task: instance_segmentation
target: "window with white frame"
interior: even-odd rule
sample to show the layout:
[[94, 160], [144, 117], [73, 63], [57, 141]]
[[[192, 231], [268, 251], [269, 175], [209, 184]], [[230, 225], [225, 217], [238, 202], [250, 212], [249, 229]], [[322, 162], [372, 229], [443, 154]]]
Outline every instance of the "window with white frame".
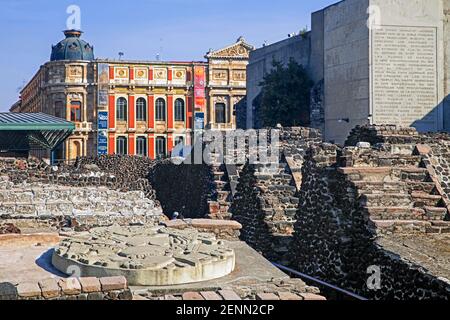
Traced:
[[116, 119], [119, 121], [127, 121], [127, 100], [124, 98], [122, 97], [117, 99], [116, 108]]
[[147, 138], [142, 136], [140, 136], [136, 138], [136, 154], [139, 156], [147, 156]]
[[215, 122], [219, 124], [223, 124], [226, 123], [226, 105], [223, 103], [216, 103], [215, 106]]
[[176, 99], [175, 104], [175, 121], [185, 121], [185, 104], [183, 99]]
[[156, 111], [155, 112], [155, 117], [156, 121], [166, 121], [166, 103], [164, 99], [163, 98], [159, 98], [156, 100], [155, 107]]
[[128, 153], [127, 139], [128, 138], [120, 136], [122, 137], [117, 137], [116, 142], [116, 154], [119, 155], [127, 155]]
[[138, 98], [136, 102], [136, 120], [139, 121], [146, 121], [147, 119], [147, 103], [145, 98]]
[[158, 158], [162, 158], [166, 157], [167, 153], [166, 148], [166, 138], [160, 136], [156, 138], [156, 157]]

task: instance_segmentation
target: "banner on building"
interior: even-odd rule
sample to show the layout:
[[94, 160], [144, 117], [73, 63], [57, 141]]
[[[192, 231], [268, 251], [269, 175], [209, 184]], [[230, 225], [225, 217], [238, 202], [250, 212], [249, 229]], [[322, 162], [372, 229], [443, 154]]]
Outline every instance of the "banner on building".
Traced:
[[107, 112], [102, 111], [98, 112], [98, 130], [107, 130], [108, 128], [108, 112]]
[[204, 126], [205, 114], [202, 112], [196, 112], [195, 115], [195, 130], [204, 130], [205, 124]]
[[107, 155], [108, 153], [108, 144], [107, 131], [99, 131], [98, 134], [98, 140], [97, 147], [98, 155]]
[[107, 64], [98, 64], [98, 108], [100, 109], [107, 108], [108, 106], [108, 101], [109, 79], [109, 65]]
[[98, 145], [97, 150], [98, 155], [106, 155], [108, 152], [108, 141], [107, 137], [108, 121], [108, 112], [103, 111], [99, 111], [97, 117], [98, 140], [97, 147]]
[[204, 66], [194, 66], [194, 101], [195, 113], [194, 130], [203, 130], [205, 126], [206, 99], [206, 70]]

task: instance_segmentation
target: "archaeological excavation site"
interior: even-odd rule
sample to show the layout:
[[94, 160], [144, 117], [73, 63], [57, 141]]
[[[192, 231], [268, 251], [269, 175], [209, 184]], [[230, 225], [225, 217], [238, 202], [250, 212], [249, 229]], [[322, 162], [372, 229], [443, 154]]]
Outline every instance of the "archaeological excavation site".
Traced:
[[[325, 300], [449, 300], [450, 294], [450, 136], [446, 134], [420, 134], [413, 128], [365, 125], [353, 129], [344, 146], [324, 142], [319, 130], [300, 127], [272, 129], [266, 149], [277, 150], [276, 160], [269, 163], [260, 160], [260, 150], [253, 150], [248, 137], [232, 147], [224, 143], [219, 147], [217, 141], [204, 141], [201, 148], [210, 151], [210, 163], [193, 164], [190, 158], [153, 160], [145, 157], [116, 155], [78, 158], [75, 163], [53, 166], [35, 158], [0, 158], [0, 300], [7, 300], [294, 300], [298, 301]], [[233, 163], [229, 157], [244, 160]]]

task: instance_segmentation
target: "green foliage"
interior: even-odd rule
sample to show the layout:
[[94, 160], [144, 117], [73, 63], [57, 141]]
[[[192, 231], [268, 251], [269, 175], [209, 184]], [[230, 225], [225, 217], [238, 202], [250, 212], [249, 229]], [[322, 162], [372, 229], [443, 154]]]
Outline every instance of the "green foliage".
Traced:
[[313, 83], [310, 79], [304, 67], [291, 58], [286, 67], [280, 62], [273, 61], [273, 68], [271, 72], [265, 76], [261, 83], [262, 89], [261, 95], [255, 103], [260, 119], [261, 126], [266, 127], [275, 127], [278, 123], [285, 127], [300, 126], [310, 126], [310, 93]]

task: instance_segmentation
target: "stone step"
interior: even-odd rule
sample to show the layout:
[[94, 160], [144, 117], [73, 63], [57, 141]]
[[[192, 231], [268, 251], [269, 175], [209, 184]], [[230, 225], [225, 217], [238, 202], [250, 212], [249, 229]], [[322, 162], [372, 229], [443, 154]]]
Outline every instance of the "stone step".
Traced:
[[223, 181], [214, 181], [214, 183], [217, 189], [222, 190], [226, 188], [227, 182]]
[[433, 182], [416, 182], [412, 183], [407, 183], [406, 185], [410, 193], [411, 192], [415, 192], [413, 191], [428, 193], [426, 194], [431, 194], [435, 191], [436, 187], [435, 183]]
[[221, 201], [227, 201], [228, 197], [229, 199], [230, 191], [217, 191], [218, 195], [217, 199], [218, 199], [219, 203]]
[[450, 234], [450, 222], [438, 221], [429, 221], [407, 220], [372, 220], [377, 228], [383, 230], [388, 230], [391, 232], [417, 231], [425, 233], [434, 234]]
[[226, 178], [225, 172], [218, 171], [214, 171], [213, 173], [214, 177], [214, 180], [219, 181], [224, 181], [222, 180], [225, 176]]
[[363, 209], [367, 212], [372, 220], [428, 220], [427, 214], [424, 209], [417, 208], [403, 207], [364, 207]]
[[446, 208], [430, 206], [425, 206], [424, 209], [429, 220], [441, 220], [441, 221], [445, 219], [448, 212]]
[[353, 181], [353, 183], [358, 189], [361, 193], [365, 193], [369, 194], [373, 193], [396, 192], [401, 192], [406, 193], [406, 184], [407, 183], [398, 181], [399, 182], [385, 182], [377, 181], [379, 182], [358, 181]]
[[392, 167], [346, 167], [344, 168], [339, 168], [338, 171], [346, 175], [346, 180], [353, 182], [359, 181], [357, 182], [383, 182], [387, 180], [387, 178], [391, 176], [392, 172]]
[[421, 208], [426, 206], [431, 207], [437, 207], [440, 203], [442, 201], [442, 197], [439, 195], [434, 195], [428, 194], [424, 192], [413, 192], [412, 191], [411, 196], [414, 202], [414, 206], [417, 207], [421, 207]]
[[268, 187], [269, 191], [287, 191], [293, 193], [295, 193], [297, 190], [295, 186], [287, 185], [271, 185]]
[[401, 168], [401, 172], [400, 174], [402, 181], [413, 182], [431, 182], [431, 178], [430, 178], [428, 170], [425, 168]]
[[368, 194], [364, 194], [359, 197], [359, 203], [364, 206], [371, 207], [389, 207], [402, 206], [406, 207], [410, 206], [412, 202], [410, 196], [405, 193], [388, 193], [384, 193]]

